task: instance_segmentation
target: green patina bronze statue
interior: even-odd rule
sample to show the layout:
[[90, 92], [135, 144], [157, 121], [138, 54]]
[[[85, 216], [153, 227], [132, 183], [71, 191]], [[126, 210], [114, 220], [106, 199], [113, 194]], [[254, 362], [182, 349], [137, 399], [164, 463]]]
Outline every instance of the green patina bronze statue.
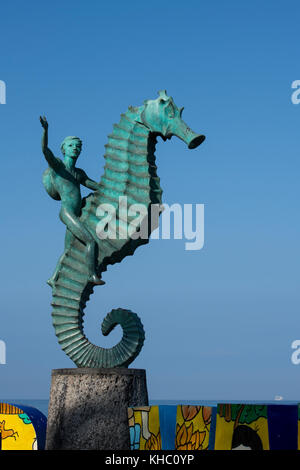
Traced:
[[[111, 311], [105, 318], [102, 324], [102, 333], [107, 336], [118, 323], [123, 328], [123, 337], [117, 345], [109, 349], [99, 347], [91, 343], [83, 334], [83, 323], [84, 309], [95, 285], [104, 285], [101, 277], [107, 266], [122, 261], [126, 256], [133, 255], [137, 247], [148, 242], [151, 232], [155, 227], [151, 220], [151, 207], [162, 203], [162, 193], [155, 163], [155, 147], [158, 135], [164, 140], [169, 139], [174, 135], [182, 139], [191, 150], [201, 144], [206, 137], [194, 133], [184, 122], [181, 117], [183, 108], [178, 109], [172, 98], [167, 96], [166, 91], [160, 91], [157, 100], [147, 100], [142, 107], [130, 107], [126, 113], [122, 114], [119, 124], [115, 124], [112, 133], [109, 137], [104, 156], [106, 163], [100, 183], [94, 181], [88, 177], [84, 171], [75, 166], [82, 147], [82, 142], [77, 136], [66, 137], [61, 145], [63, 160], [56, 158], [48, 147], [48, 124], [45, 117], [40, 118], [44, 131], [42, 141], [42, 149], [49, 166], [43, 176], [43, 183], [48, 193], [53, 199], [61, 201], [60, 219], [66, 226], [65, 249], [57, 264], [54, 274], [48, 281], [53, 290], [52, 315], [56, 334], [62, 348], [78, 367], [106, 368], [111, 367], [127, 367], [136, 357], [142, 348], [145, 336], [143, 326], [138, 316], [131, 311], [119, 308]], [[138, 204], [144, 207], [147, 215], [147, 237], [138, 236], [144, 221], [140, 220], [133, 233], [128, 229], [133, 219], [127, 213], [125, 218], [119, 203], [122, 197], [126, 197], [129, 205]], [[115, 224], [123, 235], [119, 237], [100, 237], [97, 228], [105, 215], [98, 208], [106, 204], [115, 207]], [[94, 191], [85, 198], [81, 198], [80, 184]]]
[[48, 123], [45, 117], [40, 117], [40, 121], [44, 130], [42, 141], [42, 149], [45, 157], [49, 165], [43, 176], [43, 183], [49, 195], [56, 200], [61, 200], [60, 220], [67, 226], [65, 245], [65, 251], [58, 263], [54, 274], [48, 281], [49, 285], [53, 288], [58, 277], [59, 269], [65, 256], [69, 249], [72, 236], [76, 237], [86, 245], [86, 250], [88, 269], [89, 274], [88, 281], [97, 284], [105, 284], [98, 277], [96, 273], [96, 259], [97, 239], [95, 240], [90, 232], [80, 220], [82, 201], [80, 189], [80, 183], [89, 189], [96, 190], [100, 189], [99, 184], [89, 178], [83, 170], [75, 167], [76, 162], [81, 152], [82, 144], [81, 140], [77, 137], [73, 136], [66, 137], [61, 145], [61, 150], [64, 156], [63, 161], [55, 157], [48, 147]]

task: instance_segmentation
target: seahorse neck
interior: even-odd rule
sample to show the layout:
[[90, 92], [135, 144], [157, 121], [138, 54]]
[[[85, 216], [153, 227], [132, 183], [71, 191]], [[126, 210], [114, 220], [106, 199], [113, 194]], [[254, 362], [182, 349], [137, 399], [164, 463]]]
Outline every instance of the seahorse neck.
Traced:
[[155, 163], [155, 153], [156, 137], [147, 127], [142, 124], [140, 116], [143, 108], [136, 108], [130, 107], [126, 113], [121, 115], [121, 119], [119, 123], [114, 125], [113, 131], [109, 136], [108, 144], [106, 146], [105, 160], [106, 158], [105, 172], [101, 181], [103, 185], [103, 192], [106, 196], [115, 198], [121, 195], [127, 196], [130, 203], [141, 203], [147, 205], [157, 203], [161, 203], [161, 197], [162, 193]]

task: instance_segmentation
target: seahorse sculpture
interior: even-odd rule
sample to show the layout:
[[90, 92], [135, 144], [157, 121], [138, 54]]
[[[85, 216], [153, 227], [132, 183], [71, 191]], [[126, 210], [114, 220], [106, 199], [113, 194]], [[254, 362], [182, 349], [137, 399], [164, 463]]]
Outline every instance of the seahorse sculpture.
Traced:
[[[106, 163], [100, 183], [90, 180], [82, 169], [76, 168], [75, 164], [81, 150], [81, 141], [76, 137], [67, 137], [61, 147], [65, 160], [54, 157], [48, 146], [48, 124], [45, 117], [40, 118], [44, 131], [42, 146], [44, 154], [49, 165], [43, 176], [44, 186], [51, 197], [62, 202], [60, 217], [67, 227], [64, 253], [59, 260], [54, 274], [48, 282], [52, 286], [53, 296], [52, 304], [53, 308], [52, 317], [56, 335], [62, 348], [78, 367], [106, 368], [111, 367], [127, 367], [138, 355], [143, 345], [145, 336], [143, 326], [138, 316], [131, 311], [119, 308], [112, 310], [104, 319], [102, 325], [102, 333], [107, 336], [117, 324], [122, 325], [123, 337], [117, 345], [107, 349], [92, 344], [85, 336], [83, 330], [83, 319], [85, 306], [91, 295], [95, 285], [104, 284], [100, 277], [108, 266], [122, 261], [125, 256], [133, 255], [137, 247], [148, 242], [152, 230], [158, 226], [151, 218], [151, 208], [155, 205], [159, 207], [162, 201], [162, 192], [155, 162], [155, 148], [158, 135], [164, 140], [169, 139], [174, 135], [182, 139], [191, 150], [202, 143], [205, 137], [194, 133], [181, 119], [183, 108], [178, 108], [171, 97], [163, 89], [156, 100], [147, 100], [141, 107], [130, 107], [126, 113], [121, 115], [121, 121], [113, 126], [113, 132], [109, 135], [104, 156]], [[139, 222], [132, 225], [137, 215], [123, 214], [119, 201], [126, 196], [128, 205], [137, 204], [145, 209], [144, 216], [139, 218]], [[80, 183], [94, 191], [81, 200]], [[112, 227], [118, 230], [118, 237], [107, 236]], [[98, 208], [105, 208], [109, 205], [116, 210], [110, 214]], [[146, 226], [147, 237], [138, 236]]]

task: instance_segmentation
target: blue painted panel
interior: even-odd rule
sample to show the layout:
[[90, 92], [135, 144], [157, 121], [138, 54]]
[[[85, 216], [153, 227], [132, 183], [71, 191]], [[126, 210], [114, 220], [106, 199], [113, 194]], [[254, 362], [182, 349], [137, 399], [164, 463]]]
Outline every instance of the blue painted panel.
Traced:
[[298, 430], [298, 407], [293, 405], [292, 406], [286, 405], [268, 405], [268, 420], [269, 434], [270, 450], [297, 450]]
[[209, 441], [208, 450], [214, 450], [215, 441], [216, 423], [217, 411], [217, 407], [212, 407], [212, 412], [210, 428]]
[[160, 430], [162, 442], [162, 450], [174, 450], [175, 448], [176, 424], [177, 406], [169, 405], [160, 405], [159, 410]]

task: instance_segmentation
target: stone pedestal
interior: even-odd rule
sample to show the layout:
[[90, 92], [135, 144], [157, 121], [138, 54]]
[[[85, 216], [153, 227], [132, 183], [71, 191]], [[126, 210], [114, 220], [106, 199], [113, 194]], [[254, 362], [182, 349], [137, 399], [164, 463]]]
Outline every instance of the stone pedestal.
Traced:
[[148, 397], [145, 370], [121, 368], [105, 369], [80, 368], [76, 369], [61, 369], [53, 370], [48, 413], [46, 444], [46, 450], [130, 450], [130, 444], [127, 407], [142, 405], [148, 405]]

